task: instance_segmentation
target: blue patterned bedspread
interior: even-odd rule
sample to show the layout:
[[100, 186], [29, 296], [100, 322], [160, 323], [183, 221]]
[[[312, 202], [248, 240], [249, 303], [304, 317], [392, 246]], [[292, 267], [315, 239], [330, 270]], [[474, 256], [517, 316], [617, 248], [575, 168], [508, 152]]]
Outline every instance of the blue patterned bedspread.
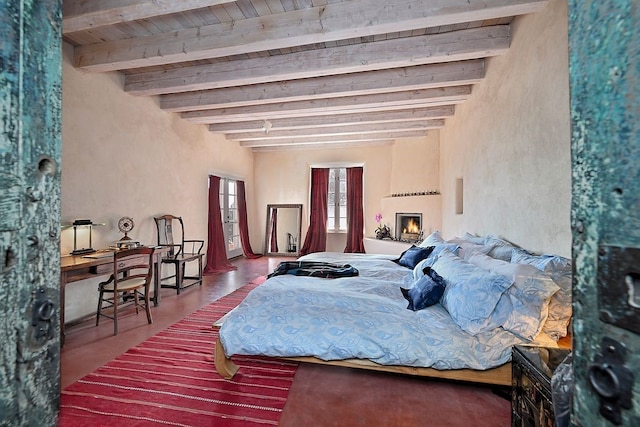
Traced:
[[510, 360], [511, 346], [525, 341], [500, 328], [473, 336], [465, 332], [455, 324], [446, 310], [438, 304], [416, 312], [409, 310], [399, 288], [412, 278], [412, 271], [391, 261], [392, 256], [354, 254], [320, 253], [306, 256], [300, 259], [352, 264], [361, 272], [357, 277], [330, 279], [286, 275], [272, 277], [251, 292], [241, 304], [229, 314], [220, 330], [220, 338], [227, 355], [261, 355], [283, 357], [314, 356], [324, 360], [357, 359], [368, 359], [379, 364], [430, 367], [441, 370], [467, 368], [483, 370], [501, 365]]

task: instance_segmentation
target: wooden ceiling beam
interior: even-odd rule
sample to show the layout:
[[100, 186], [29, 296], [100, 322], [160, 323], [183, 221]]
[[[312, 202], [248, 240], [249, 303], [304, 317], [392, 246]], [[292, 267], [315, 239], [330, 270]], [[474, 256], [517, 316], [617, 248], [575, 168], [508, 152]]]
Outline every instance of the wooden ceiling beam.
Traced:
[[262, 109], [258, 113], [255, 108], [260, 106], [244, 107], [237, 107], [233, 109], [219, 110], [211, 110], [182, 113], [182, 118], [189, 122], [199, 124], [205, 124], [253, 120], [256, 118], [263, 120], [268, 120], [282, 118], [305, 117], [313, 116], [317, 117], [347, 114], [357, 114], [377, 112], [387, 112], [421, 108], [430, 111], [430, 118], [440, 118], [453, 116], [455, 109], [454, 105], [434, 106], [430, 102], [420, 103], [416, 102], [408, 105], [399, 105], [370, 107], [366, 106], [337, 109], [322, 109], [318, 110], [314, 109], [300, 110], [296, 111], [292, 110], [279, 111], [275, 110]]
[[93, 29], [103, 26], [149, 18], [166, 14], [176, 13], [222, 4], [234, 2], [234, 0], [113, 0], [89, 1], [85, 0], [63, 0], [63, 34]]
[[324, 137], [307, 136], [298, 138], [283, 139], [277, 140], [243, 141], [239, 142], [239, 146], [246, 147], [277, 146], [284, 146], [310, 144], [325, 143], [344, 143], [383, 140], [392, 140], [400, 138], [415, 137], [425, 136], [428, 131], [409, 131], [405, 132], [383, 132], [371, 135], [328, 136]]
[[210, 123], [222, 121], [234, 121], [252, 119], [257, 117], [266, 119], [270, 118], [353, 113], [368, 111], [393, 110], [414, 108], [443, 106], [461, 103], [467, 99], [471, 93], [471, 86], [455, 86], [446, 88], [430, 89], [348, 97], [274, 103], [197, 111], [182, 113], [182, 118], [195, 123]]
[[343, 148], [362, 147], [373, 147], [380, 146], [391, 145], [396, 141], [389, 139], [384, 139], [380, 140], [376, 140], [354, 141], [342, 143], [329, 143], [325, 144], [321, 143], [313, 144], [303, 144], [299, 145], [295, 144], [289, 145], [279, 145], [256, 147], [251, 148], [252, 152], [265, 152], [302, 150], [317, 149], [329, 149], [334, 150]]
[[[487, 0], [480, 2], [461, 0], [436, 1], [430, 0], [355, 0], [240, 20], [143, 37], [113, 41], [77, 47], [74, 54], [76, 67], [92, 71], [103, 72], [206, 59], [333, 41], [449, 25], [466, 22], [485, 20], [536, 12], [545, 4], [546, 0]], [[166, 1], [152, 0], [137, 2], [131, 0], [127, 3], [142, 3], [148, 10], [150, 4], [163, 3], [182, 3], [187, 1]], [[117, 8], [102, 8], [104, 17], [109, 12], [118, 17]]]
[[399, 91], [416, 90], [457, 85], [465, 85], [477, 83], [484, 77], [484, 59], [473, 60], [371, 71], [354, 74], [348, 74], [257, 84], [250, 87], [240, 86], [164, 95], [160, 96], [160, 107], [167, 111], [180, 112], [232, 107], [244, 105], [258, 105], [268, 102], [282, 102], [308, 100], [331, 97], [352, 96]]
[[290, 138], [312, 136], [317, 138], [331, 136], [364, 135], [378, 134], [384, 132], [395, 132], [424, 131], [444, 127], [445, 119], [435, 119], [433, 120], [424, 120], [403, 122], [387, 123], [377, 123], [365, 125], [360, 124], [343, 126], [327, 127], [309, 128], [293, 130], [271, 130], [267, 133], [261, 131], [241, 133], [234, 133], [226, 135], [228, 140], [239, 141], [274, 140], [288, 139]]
[[[272, 129], [286, 130], [289, 129], [299, 129], [325, 127], [333, 127], [355, 125], [363, 125], [381, 123], [390, 123], [432, 119], [435, 112], [430, 108], [419, 108], [406, 110], [351, 114], [344, 114], [329, 116], [271, 119]], [[259, 131], [264, 127], [264, 120], [254, 120], [256, 119], [243, 122], [227, 122], [210, 124], [208, 129], [212, 132], [225, 133]]]
[[431, 35], [417, 36], [298, 52], [261, 58], [254, 58], [187, 67], [178, 69], [126, 75], [125, 80], [125, 91], [135, 95], [152, 95], [246, 85], [277, 81], [332, 75], [446, 62], [459, 61], [503, 54], [508, 50], [510, 41], [508, 24], [499, 26], [483, 27]]

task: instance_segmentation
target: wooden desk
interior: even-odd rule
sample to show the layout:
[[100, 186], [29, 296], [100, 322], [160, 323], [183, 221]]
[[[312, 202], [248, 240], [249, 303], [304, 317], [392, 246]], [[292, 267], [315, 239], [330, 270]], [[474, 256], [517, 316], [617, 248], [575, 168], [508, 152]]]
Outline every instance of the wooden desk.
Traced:
[[[65, 290], [66, 284], [90, 278], [95, 278], [100, 276], [111, 275], [113, 272], [113, 257], [109, 256], [98, 258], [87, 258], [79, 255], [61, 256], [60, 304], [60, 328], [61, 334], [60, 341], [62, 346], [64, 344], [65, 334]], [[168, 248], [156, 248], [154, 255], [154, 273], [153, 284], [154, 294], [152, 299], [155, 307], [160, 304], [161, 274], [161, 259]]]

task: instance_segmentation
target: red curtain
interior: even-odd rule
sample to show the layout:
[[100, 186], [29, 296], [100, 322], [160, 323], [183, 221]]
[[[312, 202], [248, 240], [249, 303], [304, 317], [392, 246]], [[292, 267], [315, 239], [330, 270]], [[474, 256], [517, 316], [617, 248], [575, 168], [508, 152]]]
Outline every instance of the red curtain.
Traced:
[[312, 168], [311, 187], [310, 225], [307, 231], [304, 243], [300, 251], [300, 255], [303, 255], [314, 252], [321, 252], [326, 250], [327, 230], [327, 213], [328, 191], [329, 169], [325, 168]]
[[209, 208], [208, 231], [208, 243], [206, 259], [206, 265], [202, 274], [208, 275], [220, 272], [224, 272], [237, 269], [237, 267], [233, 266], [227, 258], [220, 206], [219, 191], [220, 193], [220, 177], [211, 175], [209, 178]]
[[365, 253], [364, 242], [363, 244], [364, 228], [363, 201], [363, 167], [352, 167], [346, 169], [347, 199], [347, 241], [344, 253]]
[[270, 247], [270, 252], [275, 253], [279, 252], [278, 248], [277, 233], [277, 209], [274, 207], [271, 211], [271, 224]]
[[255, 254], [252, 250], [250, 243], [248, 228], [247, 213], [245, 189], [245, 185], [244, 181], [237, 180], [238, 211], [241, 243], [245, 258], [252, 259], [258, 258], [262, 255]]

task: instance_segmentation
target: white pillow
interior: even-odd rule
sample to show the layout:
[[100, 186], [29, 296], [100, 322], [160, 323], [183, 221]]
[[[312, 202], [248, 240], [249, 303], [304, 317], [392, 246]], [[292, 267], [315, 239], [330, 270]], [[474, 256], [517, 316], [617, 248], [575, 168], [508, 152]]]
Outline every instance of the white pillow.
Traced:
[[569, 259], [555, 255], [533, 255], [520, 251], [514, 250], [512, 253], [511, 263], [515, 263], [531, 265], [549, 275], [561, 289], [552, 296], [549, 305], [549, 315], [547, 320], [543, 327], [543, 331], [556, 340], [567, 335], [567, 331], [572, 315], [572, 265]]
[[509, 262], [511, 261], [512, 253], [513, 249], [515, 249], [518, 247], [511, 243], [496, 236], [492, 235], [487, 235], [485, 242], [485, 245], [493, 246], [493, 248], [488, 254], [489, 256]]
[[441, 232], [437, 230], [433, 232], [418, 245], [418, 246], [423, 247], [434, 246], [438, 244], [444, 243], [444, 239], [442, 237]]
[[469, 262], [478, 266], [509, 278], [514, 283], [503, 296], [506, 301], [499, 302], [500, 309], [509, 310], [502, 325], [504, 329], [509, 331], [529, 340], [534, 340], [541, 330], [547, 319], [549, 311], [549, 302], [553, 294], [557, 292], [559, 288], [550, 276], [530, 265], [520, 264], [514, 264], [501, 260], [492, 258], [486, 255], [477, 252], [468, 257]]
[[486, 237], [480, 237], [468, 232], [465, 232], [464, 237], [463, 235], [462, 239], [478, 245], [485, 245], [486, 243]]

